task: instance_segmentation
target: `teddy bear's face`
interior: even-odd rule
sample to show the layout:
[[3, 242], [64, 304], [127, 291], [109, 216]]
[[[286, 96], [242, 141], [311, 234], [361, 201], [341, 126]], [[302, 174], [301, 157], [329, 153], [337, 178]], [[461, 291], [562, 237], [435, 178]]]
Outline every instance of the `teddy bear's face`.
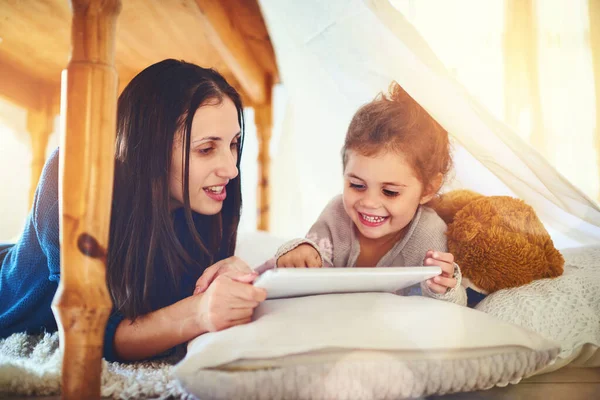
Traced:
[[482, 291], [489, 293], [502, 289], [524, 285], [536, 279], [554, 277], [562, 274], [564, 260], [561, 255], [555, 248], [549, 235], [531, 207], [520, 200], [503, 196], [481, 197], [470, 203], [456, 213], [447, 233], [449, 250], [459, 263], [464, 278]]

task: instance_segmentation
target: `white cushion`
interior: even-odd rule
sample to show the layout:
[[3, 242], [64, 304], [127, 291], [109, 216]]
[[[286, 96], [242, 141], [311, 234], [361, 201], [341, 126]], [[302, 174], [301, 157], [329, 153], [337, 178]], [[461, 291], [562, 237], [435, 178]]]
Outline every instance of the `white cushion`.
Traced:
[[498, 320], [479, 311], [424, 297], [405, 297], [382, 293], [328, 295], [268, 301], [257, 308], [254, 322], [219, 332], [202, 335], [189, 343], [187, 356], [174, 369], [175, 375], [187, 390], [200, 398], [398, 398], [483, 389], [516, 382], [551, 363], [558, 353], [558, 345], [531, 331]]
[[562, 276], [552, 279], [538, 280], [521, 287], [499, 291], [485, 298], [476, 308], [500, 319], [532, 330], [561, 344], [561, 349], [557, 361], [538, 373], [551, 372], [569, 364], [578, 367], [600, 367], [600, 282], [600, 247], [584, 247], [560, 251], [565, 258], [565, 270]]

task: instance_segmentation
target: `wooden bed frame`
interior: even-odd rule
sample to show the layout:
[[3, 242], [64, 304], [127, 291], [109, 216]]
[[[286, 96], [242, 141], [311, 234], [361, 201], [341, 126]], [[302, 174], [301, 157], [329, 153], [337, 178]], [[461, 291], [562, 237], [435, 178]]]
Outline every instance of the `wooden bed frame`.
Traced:
[[[103, 336], [106, 322], [112, 307], [105, 281], [112, 184], [117, 94], [141, 68], [167, 57], [182, 58], [200, 65], [216, 67], [241, 93], [245, 104], [254, 108], [259, 142], [258, 229], [269, 230], [269, 148], [272, 120], [271, 88], [279, 79], [273, 49], [256, 0], [181, 0], [170, 2], [140, 0], [71, 0], [71, 11], [66, 0], [4, 0], [0, 5], [0, 15], [6, 16], [0, 25], [0, 96], [28, 110], [27, 127], [32, 139], [33, 158], [32, 163], [31, 200], [45, 161], [45, 152], [60, 99], [64, 130], [60, 157], [61, 195], [61, 282], [53, 306], [59, 327], [63, 352], [62, 397], [66, 399], [99, 398]], [[519, 385], [482, 392], [442, 396], [449, 399], [496, 398], [518, 397], [520, 393], [536, 398], [567, 391], [571, 399], [588, 398], [600, 392], [600, 370], [560, 370], [562, 378], [551, 380], [557, 373], [530, 379]], [[59, 73], [69, 52], [70, 60], [60, 85]], [[196, 29], [201, 39], [190, 39], [191, 45], [182, 45]], [[600, 52], [594, 52], [594, 62], [600, 65]], [[599, 34], [593, 28], [592, 40], [598, 42]], [[600, 15], [597, 7], [591, 7], [595, 19]], [[596, 93], [600, 93], [600, 82], [596, 82]]]
[[[269, 230], [269, 147], [272, 125], [271, 87], [279, 80], [273, 49], [256, 0], [188, 0], [173, 2], [125, 0], [128, 6], [127, 21], [118, 27], [124, 30], [124, 42], [119, 42], [117, 32], [119, 15], [124, 4], [119, 0], [71, 0], [71, 13], [66, 0], [21, 2], [17, 0], [8, 0], [0, 6], [1, 13], [11, 17], [4, 20], [0, 32], [4, 42], [0, 48], [0, 73], [4, 80], [0, 95], [28, 110], [27, 127], [31, 135], [33, 149], [31, 199], [43, 168], [46, 148], [60, 100], [60, 113], [63, 127], [60, 157], [60, 178], [62, 183], [60, 199], [61, 247], [61, 281], [52, 306], [58, 323], [63, 356], [62, 379], [62, 397], [66, 399], [99, 398], [103, 336], [112, 305], [106, 285], [106, 251], [108, 242], [113, 181], [117, 96], [128, 81], [144, 67], [164, 58], [180, 58], [205, 66], [215, 67], [239, 90], [246, 105], [254, 108], [259, 145], [258, 230]], [[171, 34], [170, 38], [154, 38], [152, 46], [147, 46], [148, 34], [131, 27], [153, 28], [139, 22], [157, 25]], [[60, 85], [56, 66], [62, 69], [60, 58], [68, 55], [45, 48], [63, 40], [63, 53], [70, 46], [70, 57]], [[32, 55], [39, 58], [44, 49], [48, 60], [31, 60]], [[70, 21], [71, 42], [64, 38]], [[40, 52], [27, 54], [25, 46], [33, 47]], [[160, 50], [144, 57], [154, 45]], [[131, 50], [137, 50], [143, 55], [135, 59]], [[200, 52], [205, 58], [192, 57]], [[36, 70], [38, 62], [47, 62]], [[190, 40], [196, 47], [185, 46]]]

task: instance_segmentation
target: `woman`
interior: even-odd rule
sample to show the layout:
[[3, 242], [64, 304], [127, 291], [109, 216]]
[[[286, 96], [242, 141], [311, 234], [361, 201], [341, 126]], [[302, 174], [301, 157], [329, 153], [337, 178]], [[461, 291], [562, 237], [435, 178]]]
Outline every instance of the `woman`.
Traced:
[[[119, 98], [118, 106], [113, 197], [107, 265], [107, 284], [114, 306], [105, 334], [104, 355], [107, 360], [135, 360], [149, 358], [206, 332], [219, 330], [249, 322], [255, 307], [267, 297], [264, 291], [250, 285], [256, 275], [243, 261], [233, 257], [241, 208], [241, 193], [239, 169], [244, 133], [243, 110], [239, 94], [216, 71], [176, 60], [164, 60], [145, 69], [130, 82]], [[50, 306], [60, 280], [60, 254], [58, 220], [58, 149], [48, 160], [38, 186], [33, 207], [21, 238], [7, 253], [0, 270], [0, 338], [16, 332], [56, 331], [57, 327]]]

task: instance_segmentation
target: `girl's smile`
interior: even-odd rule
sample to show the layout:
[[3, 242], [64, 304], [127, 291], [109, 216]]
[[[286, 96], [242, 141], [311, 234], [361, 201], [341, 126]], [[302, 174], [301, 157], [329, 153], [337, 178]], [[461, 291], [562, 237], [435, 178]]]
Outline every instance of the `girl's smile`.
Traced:
[[389, 218], [389, 216], [379, 216], [371, 214], [358, 212], [360, 222], [366, 226], [369, 227], [378, 227], [384, 224]]

